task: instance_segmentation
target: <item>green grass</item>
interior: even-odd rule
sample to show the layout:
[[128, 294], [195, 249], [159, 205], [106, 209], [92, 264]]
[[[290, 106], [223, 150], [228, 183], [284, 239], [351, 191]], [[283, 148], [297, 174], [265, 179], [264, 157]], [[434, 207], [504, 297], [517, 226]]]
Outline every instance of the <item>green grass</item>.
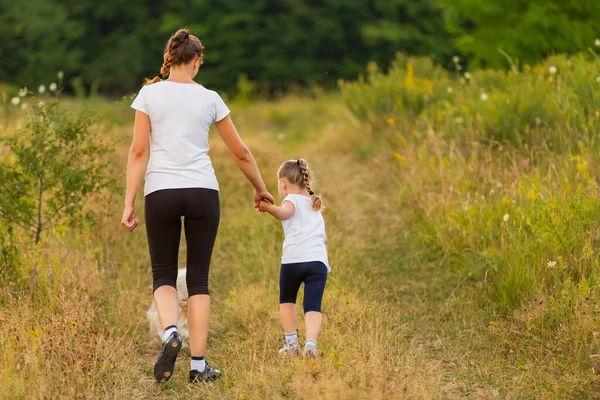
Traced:
[[[143, 224], [133, 235], [119, 226], [122, 198], [119, 193], [98, 226], [81, 230], [63, 226], [48, 235], [40, 248], [31, 248], [22, 237], [16, 237], [20, 255], [20, 293], [4, 286], [1, 292], [0, 326], [8, 327], [0, 340], [0, 396], [7, 398], [304, 398], [351, 399], [430, 398], [598, 398], [600, 394], [596, 354], [599, 344], [597, 242], [600, 237], [597, 173], [598, 149], [591, 145], [573, 145], [557, 127], [546, 126], [541, 132], [565, 145], [555, 150], [536, 139], [526, 146], [518, 140], [491, 144], [483, 139], [486, 123], [450, 129], [411, 94], [405, 103], [418, 105], [420, 112], [371, 114], [362, 122], [354, 118], [338, 95], [309, 98], [289, 97], [278, 101], [231, 105], [233, 120], [254, 154], [270, 188], [275, 191], [275, 170], [285, 159], [303, 157], [309, 161], [317, 177], [316, 190], [324, 195], [332, 272], [324, 298], [324, 326], [319, 345], [324, 354], [320, 362], [282, 361], [275, 355], [282, 338], [278, 317], [278, 269], [282, 237], [280, 224], [269, 216], [256, 214], [251, 208], [251, 189], [214, 133], [211, 153], [221, 186], [222, 220], [211, 269], [212, 315], [207, 358], [225, 373], [223, 380], [193, 389], [187, 383], [188, 360], [186, 351], [177, 363], [175, 375], [167, 385], [154, 384], [150, 371], [159, 348], [149, 335], [145, 313], [151, 302], [151, 276]], [[116, 164], [124, 171], [132, 120], [128, 108], [99, 101], [68, 104], [78, 110], [88, 107], [114, 109], [115, 122], [98, 125], [98, 133], [118, 139]], [[506, 78], [483, 72], [477, 78], [500, 91]], [[29, 292], [32, 266], [39, 266], [38, 293]], [[575, 118], [568, 129], [582, 129]], [[467, 89], [460, 98], [479, 91]], [[420, 91], [430, 85], [421, 79]]]

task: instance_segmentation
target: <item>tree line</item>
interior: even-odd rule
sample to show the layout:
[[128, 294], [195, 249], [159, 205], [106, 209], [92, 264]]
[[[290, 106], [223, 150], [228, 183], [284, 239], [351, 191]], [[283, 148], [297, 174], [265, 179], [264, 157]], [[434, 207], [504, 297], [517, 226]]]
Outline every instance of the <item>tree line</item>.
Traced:
[[198, 80], [212, 88], [233, 92], [239, 78], [244, 75], [258, 87], [269, 92], [283, 90], [293, 85], [325, 84], [356, 77], [370, 60], [385, 68], [399, 51], [412, 55], [425, 55], [450, 68], [452, 56], [459, 54], [472, 65], [497, 68], [508, 66], [510, 59], [531, 64], [553, 52], [576, 52], [592, 46], [600, 31], [594, 19], [600, 12], [600, 3], [596, 0], [488, 0], [484, 2], [476, 0], [136, 0], [27, 0], [0, 0], [0, 82], [32, 87], [52, 81], [58, 71], [64, 71], [67, 85], [81, 90], [117, 95], [139, 88], [143, 77], [156, 76], [162, 61], [161, 52], [170, 34], [184, 25], [201, 39], [206, 48], [205, 61]]

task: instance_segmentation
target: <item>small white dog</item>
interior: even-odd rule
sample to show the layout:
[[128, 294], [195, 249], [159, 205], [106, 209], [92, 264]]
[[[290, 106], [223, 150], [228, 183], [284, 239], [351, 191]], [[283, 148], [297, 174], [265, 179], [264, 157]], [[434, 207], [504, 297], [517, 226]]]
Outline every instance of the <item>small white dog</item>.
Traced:
[[[182, 347], [188, 347], [189, 343], [189, 336], [187, 320], [188, 298], [188, 294], [186, 282], [186, 268], [181, 268], [178, 270], [177, 285], [177, 289], [179, 301], [179, 307], [177, 321], [176, 322], [179, 334], [182, 340]], [[150, 327], [150, 334], [162, 344], [164, 336], [164, 331], [160, 323], [155, 302], [153, 300], [152, 304], [147, 312], [147, 316]]]

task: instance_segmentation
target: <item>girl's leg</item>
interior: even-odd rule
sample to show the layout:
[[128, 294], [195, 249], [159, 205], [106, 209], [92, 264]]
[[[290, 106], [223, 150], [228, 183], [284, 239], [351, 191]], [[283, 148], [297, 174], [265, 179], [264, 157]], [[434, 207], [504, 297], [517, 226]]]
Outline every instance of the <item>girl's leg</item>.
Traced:
[[283, 329], [285, 333], [291, 333], [297, 331], [296, 311], [296, 303], [280, 303], [280, 316]]
[[280, 271], [280, 317], [285, 336], [285, 344], [279, 351], [280, 356], [285, 356], [296, 353], [299, 349], [297, 333], [296, 308], [296, 302], [297, 294], [303, 279], [303, 273], [302, 264], [282, 264]]
[[305, 313], [306, 333], [306, 339], [308, 340], [312, 339], [316, 342], [318, 339], [322, 324], [322, 316], [321, 312], [314, 311], [310, 311]]
[[321, 304], [327, 279], [327, 267], [321, 262], [315, 262], [311, 267], [308, 274], [305, 279], [305, 286], [304, 307], [306, 327], [306, 338], [305, 353], [317, 357], [316, 346], [322, 324]]
[[[187, 266], [186, 281], [188, 289], [188, 317], [189, 341], [192, 358], [191, 369], [203, 373], [206, 365], [204, 359], [208, 334], [210, 315], [209, 271], [211, 258], [218, 229], [220, 217], [219, 195], [217, 191], [208, 189], [185, 189], [186, 197], [186, 205], [184, 215], [184, 225], [187, 247]], [[210, 369], [210, 374], [215, 371], [220, 375], [218, 371]], [[203, 380], [203, 377], [198, 377], [198, 380]]]

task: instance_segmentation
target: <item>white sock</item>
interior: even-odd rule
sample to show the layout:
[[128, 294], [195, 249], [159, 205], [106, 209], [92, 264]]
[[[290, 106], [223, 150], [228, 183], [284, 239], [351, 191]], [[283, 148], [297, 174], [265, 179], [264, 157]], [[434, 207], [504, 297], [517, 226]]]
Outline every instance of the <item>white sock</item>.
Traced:
[[192, 370], [196, 370], [200, 372], [204, 371], [206, 367], [205, 357], [204, 356], [198, 357], [193, 357], [192, 355], [191, 360], [191, 365], [190, 369]]
[[293, 343], [298, 343], [297, 331], [292, 333], [285, 333], [285, 339], [286, 345], [289, 345]]
[[178, 332], [178, 330], [176, 326], [175, 325], [171, 325], [166, 328], [165, 328], [163, 341], [166, 342], [173, 332]]
[[317, 344], [317, 341], [314, 339], [308, 339], [305, 344], [305, 348], [313, 346], [316, 348]]

